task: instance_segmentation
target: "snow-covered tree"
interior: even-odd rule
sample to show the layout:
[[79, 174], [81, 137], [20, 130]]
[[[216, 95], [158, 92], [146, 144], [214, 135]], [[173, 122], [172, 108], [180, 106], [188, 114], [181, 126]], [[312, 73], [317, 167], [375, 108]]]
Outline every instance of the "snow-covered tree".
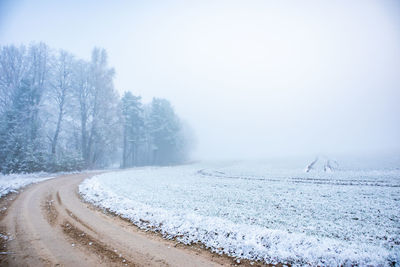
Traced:
[[[1, 172], [21, 172], [34, 171], [42, 169], [45, 162], [45, 153], [43, 145], [41, 122], [39, 116], [40, 105], [42, 100], [43, 93], [46, 87], [48, 68], [48, 60], [49, 52], [46, 45], [41, 43], [36, 45], [31, 45], [28, 52], [22, 47], [17, 51], [15, 47], [10, 47], [2, 50], [7, 56], [12, 54], [16, 57], [7, 57], [14, 59], [9, 61], [8, 68], [15, 66], [25, 71], [17, 70], [1, 70], [9, 73], [10, 75], [4, 88], [8, 89], [8, 96], [3, 94], [2, 98], [7, 100], [4, 104], [1, 118], [2, 122], [2, 126], [0, 131], [1, 139], [0, 151], [2, 163], [1, 168]], [[23, 62], [27, 65], [22, 68], [18, 62]]]
[[150, 132], [154, 146], [153, 153], [153, 163], [159, 165], [164, 165], [177, 163], [177, 157], [179, 150], [180, 133], [181, 127], [180, 122], [172, 106], [168, 100], [159, 98], [153, 98], [151, 105], [151, 111], [149, 119]]
[[128, 92], [120, 99], [113, 86], [114, 70], [108, 66], [106, 50], [97, 48], [93, 49], [91, 61], [75, 59], [69, 52], [50, 50], [43, 42], [26, 47], [6, 46], [0, 47], [0, 171], [4, 173], [43, 171], [68, 171], [86, 168], [101, 168], [122, 161], [121, 167], [127, 167], [154, 164], [161, 165], [181, 163], [187, 159], [189, 143], [187, 127], [180, 120], [169, 102], [164, 99], [154, 98], [150, 104], [142, 105], [141, 98]]
[[139, 151], [139, 147], [145, 142], [144, 121], [144, 117], [142, 105], [141, 101], [141, 97], [134, 96], [131, 92], [126, 92], [121, 100], [122, 104], [123, 126], [123, 149], [122, 166], [123, 168], [136, 166], [140, 163], [139, 158], [143, 155], [140, 155]]
[[75, 94], [78, 100], [80, 112], [81, 148], [82, 155], [87, 167], [93, 167], [105, 164], [107, 160], [105, 152], [110, 152], [110, 146], [113, 140], [108, 138], [114, 133], [108, 131], [117, 120], [116, 113], [118, 98], [113, 86], [114, 69], [107, 67], [107, 55], [104, 49], [95, 48], [92, 53], [91, 63], [81, 62], [78, 70], [77, 85], [75, 89]]
[[27, 53], [25, 46], [16, 47], [16, 46], [11, 45], [2, 47], [1, 46], [0, 53], [0, 114], [3, 114], [12, 104], [13, 95], [18, 87], [21, 85], [21, 80], [25, 77], [28, 66], [27, 57], [26, 53]]
[[62, 125], [64, 117], [66, 113], [67, 106], [71, 100], [70, 101], [73, 82], [73, 71], [74, 63], [73, 56], [65, 51], [60, 51], [52, 67], [52, 77], [50, 81], [50, 86], [48, 94], [51, 101], [54, 106], [51, 106], [54, 116], [54, 125], [51, 130], [50, 141], [51, 139], [51, 153], [56, 160], [56, 150], [59, 139], [60, 133], [62, 129]]

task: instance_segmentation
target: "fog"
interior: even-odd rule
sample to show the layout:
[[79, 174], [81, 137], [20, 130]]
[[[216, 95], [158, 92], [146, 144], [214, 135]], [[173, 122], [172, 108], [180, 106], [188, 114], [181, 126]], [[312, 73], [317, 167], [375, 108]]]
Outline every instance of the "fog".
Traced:
[[157, 1], [49, 1], [15, 1], [1, 1], [0, 8], [0, 45], [18, 44], [43, 41], [53, 48], [63, 48], [80, 57], [89, 58], [93, 46], [103, 47], [108, 51], [110, 65], [116, 69], [115, 85], [119, 92], [130, 91], [148, 101], [155, 96], [167, 98], [172, 102], [178, 114], [191, 125], [197, 137], [196, 159], [225, 158], [257, 158], [274, 156], [355, 153], [398, 153], [400, 148], [400, 4], [396, 1]]

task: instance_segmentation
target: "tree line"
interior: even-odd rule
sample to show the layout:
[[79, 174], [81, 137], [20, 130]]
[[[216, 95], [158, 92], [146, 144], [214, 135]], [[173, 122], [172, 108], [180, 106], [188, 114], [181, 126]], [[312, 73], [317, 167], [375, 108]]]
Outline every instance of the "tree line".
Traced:
[[107, 55], [105, 49], [94, 48], [90, 60], [82, 60], [63, 50], [51, 50], [44, 42], [27, 46], [18, 46], [10, 45], [0, 47], [0, 172], [7, 173], [46, 171], [53, 172], [100, 168], [119, 165], [124, 168], [136, 166], [178, 164], [187, 161], [193, 140], [190, 128], [178, 117], [169, 101], [165, 99], [155, 98], [149, 103], [144, 104], [139, 96], [126, 91], [121, 98], [113, 86], [115, 70], [108, 66]]

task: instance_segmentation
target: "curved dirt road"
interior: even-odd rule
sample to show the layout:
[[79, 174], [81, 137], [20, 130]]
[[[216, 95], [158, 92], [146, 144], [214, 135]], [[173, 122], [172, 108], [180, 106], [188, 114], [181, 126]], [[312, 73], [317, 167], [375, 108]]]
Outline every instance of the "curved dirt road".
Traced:
[[189, 247], [165, 240], [155, 234], [150, 234], [139, 230], [131, 224], [114, 216], [107, 215], [100, 211], [81, 201], [77, 192], [78, 185], [82, 180], [95, 174], [83, 174], [67, 175], [40, 183], [30, 187], [21, 193], [10, 207], [5, 218], [0, 223], [14, 239], [8, 243], [9, 254], [7, 260], [8, 266], [166, 266], [208, 266], [231, 265], [232, 261], [224, 257], [216, 256], [209, 252], [195, 247]]

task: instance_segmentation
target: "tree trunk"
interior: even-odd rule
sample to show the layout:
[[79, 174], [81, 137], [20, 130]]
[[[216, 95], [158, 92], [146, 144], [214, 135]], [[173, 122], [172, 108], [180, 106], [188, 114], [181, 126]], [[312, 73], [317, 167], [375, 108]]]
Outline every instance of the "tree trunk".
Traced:
[[87, 137], [86, 126], [87, 120], [85, 115], [83, 113], [81, 116], [81, 141], [82, 157], [85, 162], [86, 166], [88, 164], [88, 160], [87, 145]]
[[55, 160], [56, 154], [56, 148], [59, 134], [61, 126], [61, 122], [63, 117], [63, 108], [64, 107], [60, 106], [58, 118], [56, 129], [52, 142], [51, 152]]
[[128, 151], [127, 144], [127, 129], [126, 125], [124, 125], [124, 129], [123, 144], [123, 158], [122, 167], [125, 168], [127, 167], [127, 149]]

